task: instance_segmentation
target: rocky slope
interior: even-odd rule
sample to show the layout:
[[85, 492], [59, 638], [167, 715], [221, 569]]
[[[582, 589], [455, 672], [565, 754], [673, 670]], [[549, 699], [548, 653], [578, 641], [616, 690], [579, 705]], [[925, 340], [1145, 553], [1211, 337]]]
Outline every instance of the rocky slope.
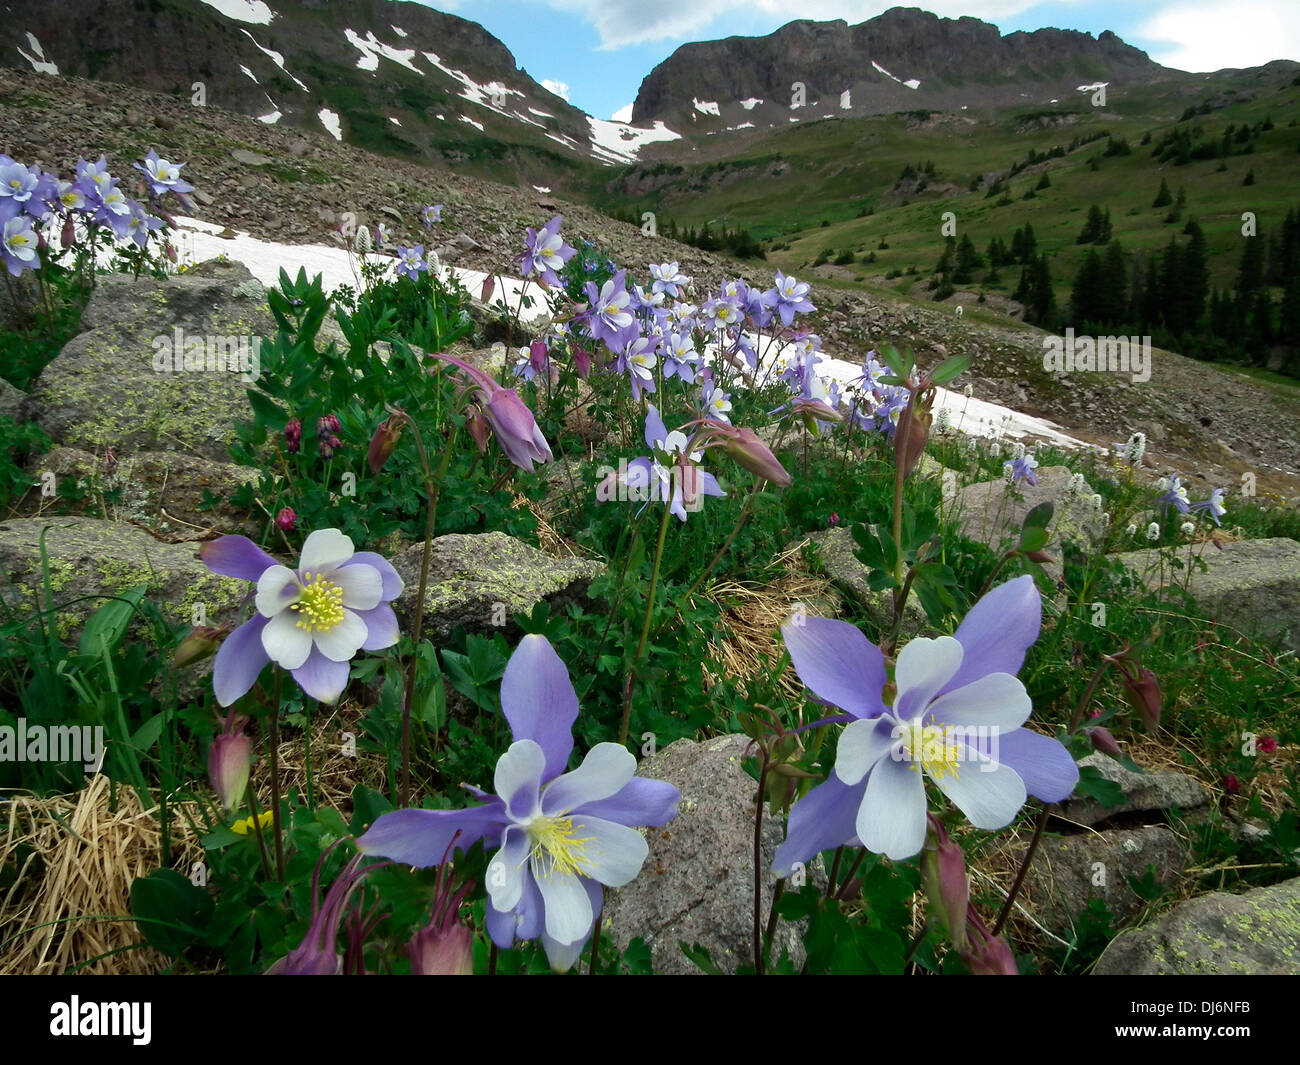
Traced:
[[[0, 70], [0, 152], [68, 174], [79, 156], [106, 155], [114, 173], [131, 174], [130, 164], [152, 146], [168, 159], [184, 161], [205, 219], [286, 243], [334, 242], [343, 211], [354, 211], [360, 223], [385, 221], [396, 240], [432, 242], [415, 215], [427, 203], [445, 204], [447, 256], [461, 266], [509, 273], [517, 269], [523, 228], [562, 212], [568, 240], [591, 239], [637, 271], [650, 261], [678, 260], [703, 288], [739, 274], [762, 280], [771, 267], [739, 262], [658, 237], [654, 238], [581, 205], [420, 165], [376, 157], [311, 131], [301, 134], [212, 107], [199, 110], [144, 90], [122, 89], [110, 99], [92, 82]], [[1156, 352], [1150, 382], [1134, 384], [1121, 374], [1078, 374], [1055, 378], [1043, 371], [1042, 332], [1013, 322], [987, 323], [972, 313], [958, 319], [948, 306], [920, 305], [895, 297], [848, 293], [812, 277], [818, 314], [814, 322], [829, 354], [852, 360], [887, 342], [913, 347], [923, 364], [949, 354], [970, 353], [975, 361], [969, 376], [977, 396], [1051, 419], [1079, 438], [1107, 447], [1135, 428], [1148, 432], [1154, 465], [1182, 472], [1195, 486], [1220, 485], [1234, 492], [1244, 471], [1256, 474], [1258, 492], [1300, 496], [1300, 404], [1293, 389], [1271, 388], [1171, 353]], [[264, 159], [247, 163], [247, 151]]]

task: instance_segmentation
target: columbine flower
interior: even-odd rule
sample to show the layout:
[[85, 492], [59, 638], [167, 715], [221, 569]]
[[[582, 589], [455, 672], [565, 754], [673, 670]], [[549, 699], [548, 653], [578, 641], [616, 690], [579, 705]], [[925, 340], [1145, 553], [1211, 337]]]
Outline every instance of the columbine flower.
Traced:
[[666, 264], [650, 264], [649, 269], [654, 281], [652, 287], [654, 293], [663, 293], [675, 300], [681, 296], [681, 287], [690, 284], [691, 278], [681, 273], [678, 262], [674, 261]]
[[526, 231], [526, 248], [521, 260], [522, 275], [525, 279], [537, 277], [543, 285], [560, 287], [560, 280], [556, 272], [576, 254], [575, 249], [565, 244], [558, 232], [562, 223], [562, 216], [557, 215], [538, 232], [529, 227]]
[[267, 975], [336, 975], [344, 973], [344, 958], [337, 945], [338, 935], [349, 900], [366, 875], [383, 863], [358, 868], [362, 855], [354, 856], [343, 868], [328, 890], [322, 904], [320, 899], [319, 882], [322, 866], [333, 847], [323, 853], [316, 866], [312, 881], [312, 908], [309, 928], [301, 944], [266, 970]]
[[1151, 522], [1148, 526], [1146, 532], [1147, 539], [1151, 541], [1157, 541], [1160, 537], [1160, 525], [1156, 522]]
[[631, 298], [624, 285], [624, 273], [620, 271], [604, 283], [601, 289], [597, 290], [594, 282], [587, 282], [585, 287], [588, 299], [588, 310], [582, 314], [592, 338], [606, 343], [612, 350], [636, 337], [639, 329], [632, 315], [627, 310]]
[[730, 424], [729, 414], [732, 408], [729, 395], [725, 392], [711, 380], [706, 380], [702, 388], [702, 405], [705, 417]]
[[1223, 504], [1224, 490], [1220, 488], [1214, 488], [1209, 499], [1197, 503], [1191, 504], [1190, 509], [1194, 511], [1208, 510], [1217, 527], [1221, 525], [1220, 518], [1226, 514], [1226, 509]]
[[693, 384], [695, 379], [695, 369], [699, 359], [694, 347], [693, 340], [688, 331], [683, 333], [673, 332], [663, 341], [663, 353], [664, 357], [663, 374], [665, 379], [676, 376], [688, 384]]
[[433, 224], [442, 222], [441, 216], [443, 208], [441, 204], [425, 206], [421, 212], [421, 217], [428, 228], [432, 228]]
[[606, 502], [613, 498], [613, 486], [620, 483], [637, 493], [634, 498], [665, 503], [673, 515], [685, 522], [688, 510], [699, 510], [703, 496], [722, 497], [726, 495], [713, 475], [701, 469], [697, 465], [703, 457], [703, 450], [693, 450], [689, 439], [680, 429], [669, 432], [654, 404], [648, 404], [644, 434], [645, 442], [652, 450], [652, 455], [639, 457], [623, 464], [620, 470], [613, 471], [597, 489], [597, 502]]
[[1, 239], [0, 254], [9, 273], [13, 276], [19, 276], [25, 269], [38, 269], [40, 265], [37, 255], [38, 239], [31, 227], [31, 220], [25, 216], [20, 215], [5, 222]]
[[708, 299], [703, 306], [700, 313], [706, 327], [711, 331], [715, 331], [727, 328], [740, 322], [744, 316], [738, 301], [721, 298]]
[[774, 309], [786, 327], [791, 325], [796, 313], [805, 313], [814, 311], [815, 307], [807, 297], [810, 290], [810, 285], [787, 276], [778, 270], [775, 278], [776, 287], [763, 295], [763, 301], [765, 305]]
[[204, 544], [199, 555], [213, 573], [255, 582], [256, 615], [233, 631], [222, 645], [214, 663], [213, 684], [218, 703], [227, 707], [250, 690], [264, 666], [272, 661], [290, 672], [305, 693], [327, 704], [337, 700], [348, 682], [350, 660], [361, 650], [374, 651], [392, 646], [399, 638], [397, 620], [390, 603], [402, 593], [403, 580], [386, 560], [372, 552], [355, 552], [352, 540], [335, 528], [312, 531], [305, 541], [298, 570], [289, 570], [244, 536], [225, 536]]
[[656, 351], [658, 344], [658, 338], [653, 336], [641, 336], [618, 346], [615, 367], [617, 371], [628, 375], [634, 399], [639, 401], [642, 392], [654, 393], [656, 389], [653, 372], [657, 362]]
[[180, 194], [194, 191], [194, 187], [180, 178], [180, 170], [186, 164], [180, 163], [174, 164], [160, 158], [152, 147], [147, 155], [143, 166], [138, 163], [133, 164], [136, 169], [145, 173], [154, 195], [161, 195], [168, 191]]
[[0, 167], [0, 198], [9, 199], [16, 203], [24, 203], [30, 199], [38, 184], [40, 175], [38, 171], [34, 172], [24, 165], [4, 156], [5, 162]]
[[[776, 874], [788, 876], [795, 862], [806, 862], [822, 850], [854, 842], [898, 860], [919, 853], [926, 837], [926, 776], [981, 829], [997, 829], [1011, 822], [1029, 794], [1053, 803], [1072, 794], [1079, 771], [1062, 743], [1021, 727], [1033, 709], [1024, 687], [1015, 676], [1041, 628], [1041, 602], [1032, 577], [1025, 575], [996, 587], [977, 602], [953, 636], [913, 640], [900, 652], [894, 676], [897, 694], [891, 707], [881, 701], [887, 678], [882, 654], [854, 625], [815, 617], [781, 630], [798, 676], [817, 698], [850, 714], [855, 719], [841, 734], [833, 775], [792, 807], [787, 838], [776, 854]], [[975, 727], [983, 727], [987, 743], [972, 736]]]
[[561, 972], [571, 967], [581, 953], [602, 908], [602, 886], [622, 887], [638, 875], [649, 849], [644, 837], [631, 826], [660, 826], [674, 818], [681, 793], [668, 783], [635, 777], [636, 758], [616, 743], [597, 743], [574, 772], [564, 773], [573, 747], [572, 728], [578, 714], [578, 701], [564, 664], [543, 635], [525, 635], [508, 663], [501, 683], [501, 707], [515, 740], [495, 766], [495, 796], [474, 790], [486, 802], [466, 810], [405, 809], [382, 815], [357, 843], [361, 851], [420, 868], [440, 864], [452, 842], [463, 852], [482, 839], [487, 850], [496, 850], [486, 869], [488, 933], [500, 948], [509, 948], [516, 937], [526, 940], [540, 938], [553, 968]]
[[1158, 502], [1173, 505], [1180, 514], [1186, 514], [1190, 508], [1190, 503], [1188, 499], [1187, 489], [1178, 476], [1174, 475], [1170, 478], [1167, 491], [1159, 497]]
[[428, 268], [424, 260], [424, 246], [418, 244], [413, 247], [400, 246], [398, 250], [399, 263], [397, 267], [397, 274], [414, 280], [418, 279], [419, 273], [423, 271], [427, 272]]
[[491, 429], [502, 449], [513, 464], [532, 474], [535, 462], [552, 462], [553, 454], [532, 413], [514, 389], [504, 388], [482, 370], [450, 355], [435, 353], [430, 356], [453, 364], [460, 369], [474, 391], [478, 412]]
[[1015, 484], [1022, 480], [1026, 481], [1031, 485], [1037, 485], [1037, 477], [1034, 471], [1038, 466], [1037, 460], [1031, 456], [1026, 456], [1022, 456], [1004, 463], [1004, 468], [1006, 479], [1010, 484]]

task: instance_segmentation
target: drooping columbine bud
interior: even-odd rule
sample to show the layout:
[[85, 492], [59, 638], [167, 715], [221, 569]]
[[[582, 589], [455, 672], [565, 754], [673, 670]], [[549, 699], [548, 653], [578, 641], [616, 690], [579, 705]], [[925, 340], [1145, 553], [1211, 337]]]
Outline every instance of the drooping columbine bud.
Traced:
[[224, 730], [215, 737], [209, 750], [208, 765], [211, 785], [226, 809], [233, 809], [242, 798], [248, 783], [251, 758], [251, 741], [243, 732], [243, 719], [233, 713], [224, 724]]
[[226, 627], [195, 627], [179, 644], [173, 659], [173, 665], [178, 668], [190, 665], [203, 660], [216, 652], [228, 632]]
[[289, 453], [297, 453], [300, 448], [302, 433], [302, 426], [301, 421], [297, 418], [292, 418], [286, 425], [284, 431], [284, 435], [286, 443], [286, 447]]
[[481, 291], [481, 302], [486, 305], [490, 300], [493, 294], [495, 287], [495, 277], [490, 274], [485, 277]]
[[967, 914], [967, 927], [968, 941], [967, 948], [960, 952], [961, 959], [973, 975], [1019, 975], [1013, 953], [1004, 938], [991, 935], [972, 906]]
[[582, 348], [575, 346], [572, 350], [574, 365], [579, 377], [584, 380], [588, 379], [590, 373], [592, 356], [591, 353]]
[[768, 446], [748, 427], [729, 426], [711, 427], [711, 433], [724, 441], [723, 448], [726, 454], [741, 467], [781, 487], [788, 487], [792, 482], [791, 476], [782, 466]]
[[894, 435], [895, 461], [904, 478], [911, 476], [925, 449], [929, 436], [932, 419], [930, 410], [935, 393], [931, 390], [922, 397], [918, 395], [909, 403], [900, 416]]
[[951, 841], [940, 822], [932, 815], [928, 815], [929, 830], [920, 861], [922, 880], [931, 908], [938, 916], [940, 923], [952, 940], [955, 948], [960, 951], [968, 947], [966, 920], [969, 904], [969, 886], [962, 848]]
[[280, 530], [284, 532], [292, 532], [296, 526], [297, 516], [291, 507], [284, 507], [276, 514], [275, 523]]
[[1125, 669], [1120, 669], [1120, 677], [1130, 704], [1137, 713], [1148, 731], [1155, 731], [1159, 724], [1162, 710], [1162, 697], [1158, 682], [1154, 674], [1147, 668], [1138, 666], [1135, 671], [1135, 675], [1130, 676]]
[[529, 351], [529, 362], [534, 371], [541, 373], [545, 371], [549, 357], [549, 351], [545, 340], [539, 338], [531, 343]]
[[368, 464], [372, 474], [377, 475], [396, 449], [406, 420], [404, 415], [392, 415], [379, 426], [370, 444], [368, 455]]
[[1118, 743], [1107, 729], [1101, 726], [1096, 726], [1085, 730], [1095, 750], [1113, 757], [1118, 758], [1122, 756], [1122, 751]]
[[485, 453], [491, 433], [490, 426], [485, 418], [475, 410], [467, 419], [466, 428], [481, 453]]
[[411, 963], [412, 975], [473, 975], [473, 937], [469, 928], [458, 919], [458, 897], [451, 900], [441, 916], [436, 913], [430, 923], [415, 934], [406, 947]]
[[69, 214], [64, 223], [61, 233], [61, 247], [65, 250], [71, 246], [75, 238], [75, 224], [73, 215]]

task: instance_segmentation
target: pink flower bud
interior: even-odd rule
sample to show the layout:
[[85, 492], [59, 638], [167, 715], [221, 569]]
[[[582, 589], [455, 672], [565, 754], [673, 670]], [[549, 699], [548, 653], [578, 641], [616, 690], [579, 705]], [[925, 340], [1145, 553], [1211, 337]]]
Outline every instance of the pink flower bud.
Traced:
[[495, 287], [495, 278], [490, 273], [484, 280], [481, 292], [481, 302], [487, 304], [490, 300], [493, 294]]
[[285, 425], [284, 434], [287, 450], [291, 453], [296, 453], [299, 451], [302, 433], [302, 426], [299, 419], [293, 418]]
[[275, 523], [280, 530], [287, 533], [293, 531], [296, 526], [297, 516], [291, 507], [284, 507], [278, 513], [275, 519]]
[[966, 920], [969, 904], [969, 886], [962, 848], [952, 842], [940, 823], [930, 814], [929, 819], [930, 827], [920, 861], [922, 880], [930, 906], [937, 915], [941, 925], [951, 938], [955, 947], [960, 951], [968, 947]]
[[968, 946], [960, 954], [962, 960], [973, 975], [1019, 975], [1013, 953], [1004, 938], [991, 935], [973, 908], [968, 909], [967, 920]]
[[240, 801], [248, 785], [251, 757], [251, 740], [244, 734], [242, 726], [243, 719], [232, 714], [223, 731], [215, 737], [209, 751], [208, 766], [211, 785], [226, 809], [233, 809]]
[[368, 464], [372, 474], [377, 475], [396, 449], [405, 423], [405, 417], [400, 415], [392, 415], [379, 426], [370, 444], [368, 455]]
[[178, 668], [190, 665], [208, 657], [216, 652], [228, 631], [226, 628], [208, 627], [195, 627], [179, 644], [173, 660], [173, 665]]
[[1119, 745], [1112, 735], [1105, 727], [1096, 726], [1085, 730], [1095, 750], [1113, 757], [1118, 758], [1122, 756], [1122, 751]]
[[576, 371], [581, 379], [587, 380], [590, 373], [592, 356], [590, 352], [578, 347], [574, 347], [572, 352]]
[[773, 453], [751, 428], [744, 427], [719, 425], [711, 428], [712, 432], [724, 440], [724, 450], [730, 458], [743, 468], [781, 487], [788, 487], [792, 482], [791, 476], [781, 465]]
[[75, 225], [73, 216], [69, 214], [64, 223], [61, 233], [61, 247], [65, 250], [71, 246], [75, 238]]

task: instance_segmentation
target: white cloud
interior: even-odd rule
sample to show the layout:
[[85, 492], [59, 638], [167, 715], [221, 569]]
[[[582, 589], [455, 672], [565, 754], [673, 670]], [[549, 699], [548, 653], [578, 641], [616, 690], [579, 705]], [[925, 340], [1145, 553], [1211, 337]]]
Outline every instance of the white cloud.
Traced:
[[613, 113], [611, 117], [611, 121], [630, 123], [632, 120], [633, 104], [630, 103], [620, 108]]
[[567, 102], [569, 98], [570, 89], [567, 83], [560, 81], [548, 79], [543, 79], [541, 85], [549, 91]]
[[1300, 8], [1258, 0], [1236, 0], [1230, 3], [1213, 0], [1170, 4], [1149, 17], [1134, 30], [1134, 36], [1149, 42], [1152, 58], [1163, 65], [1187, 71], [1212, 71], [1228, 67], [1248, 67], [1262, 64], [1271, 60], [1300, 58]]

